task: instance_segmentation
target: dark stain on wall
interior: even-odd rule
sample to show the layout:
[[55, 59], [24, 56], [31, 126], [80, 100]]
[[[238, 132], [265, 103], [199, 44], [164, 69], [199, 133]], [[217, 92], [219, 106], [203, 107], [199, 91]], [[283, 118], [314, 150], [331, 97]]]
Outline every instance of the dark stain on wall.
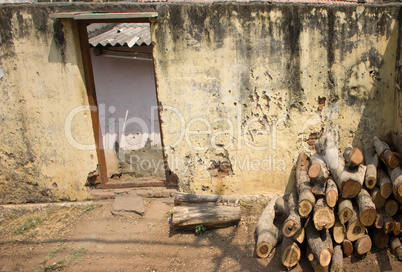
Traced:
[[64, 64], [66, 61], [65, 51], [66, 49], [66, 41], [64, 35], [63, 29], [63, 25], [60, 20], [54, 20], [53, 25], [53, 40], [59, 50], [62, 61]]

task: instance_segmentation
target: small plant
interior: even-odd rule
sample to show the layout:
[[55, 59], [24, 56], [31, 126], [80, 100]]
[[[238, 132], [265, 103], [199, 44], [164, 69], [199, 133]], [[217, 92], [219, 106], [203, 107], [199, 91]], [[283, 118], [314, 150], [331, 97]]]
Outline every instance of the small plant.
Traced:
[[89, 211], [91, 211], [95, 209], [95, 205], [91, 204], [92, 205], [85, 206], [83, 210], [81, 211], [79, 211], [81, 212], [77, 215], [80, 216]]
[[361, 256], [361, 260], [363, 260], [367, 257], [367, 253], [362, 255]]
[[82, 259], [87, 253], [87, 249], [83, 248], [79, 247], [81, 248], [79, 248], [75, 251], [73, 252], [71, 256], [71, 261], [73, 262], [73, 266], [74, 265], [80, 262]]
[[165, 214], [166, 218], [168, 218], [168, 219], [172, 217], [174, 213], [173, 211], [167, 211]]
[[195, 234], [198, 235], [202, 235], [204, 231], [205, 232], [206, 231], [206, 227], [205, 227], [201, 224], [199, 225], [197, 225], [195, 229]]

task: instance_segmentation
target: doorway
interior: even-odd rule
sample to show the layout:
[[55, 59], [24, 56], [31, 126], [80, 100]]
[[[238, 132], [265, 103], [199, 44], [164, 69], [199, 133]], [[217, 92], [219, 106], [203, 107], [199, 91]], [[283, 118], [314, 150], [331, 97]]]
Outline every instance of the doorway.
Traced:
[[[86, 87], [93, 92], [88, 91], [90, 103], [95, 105], [96, 113], [92, 112], [95, 136], [97, 142], [98, 152], [100, 181], [104, 187], [114, 188], [148, 186], [167, 186], [166, 177], [167, 169], [163, 151], [163, 145], [160, 127], [158, 103], [156, 91], [152, 52], [153, 48], [150, 31], [150, 24], [141, 22], [130, 23], [118, 22], [79, 22], [81, 45], [83, 52], [83, 58], [86, 77], [89, 71], [93, 86]], [[85, 46], [82, 38], [86, 37]]]

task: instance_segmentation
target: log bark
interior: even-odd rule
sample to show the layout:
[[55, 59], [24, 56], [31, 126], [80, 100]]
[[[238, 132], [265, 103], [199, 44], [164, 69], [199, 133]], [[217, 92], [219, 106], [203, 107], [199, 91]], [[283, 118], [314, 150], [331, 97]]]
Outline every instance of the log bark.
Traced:
[[399, 238], [392, 236], [390, 240], [390, 247], [393, 255], [398, 258], [399, 261], [402, 261], [402, 245]]
[[342, 272], [344, 271], [343, 266], [343, 255], [342, 250], [340, 245], [336, 245], [334, 248], [334, 253], [332, 258], [332, 262], [330, 272]]
[[392, 182], [394, 195], [399, 195], [397, 196], [402, 197], [402, 168], [399, 166], [391, 170], [388, 166], [387, 169]]
[[320, 154], [316, 153], [311, 156], [311, 165], [309, 169], [308, 174], [311, 179], [311, 181], [313, 184], [312, 190], [313, 194], [317, 196], [321, 196], [325, 195], [326, 183], [329, 176], [329, 171], [324, 159]]
[[346, 233], [346, 238], [352, 242], [357, 240], [362, 237], [365, 233], [366, 232], [366, 228], [358, 219], [358, 210], [356, 206], [354, 204], [353, 206], [353, 213], [352, 218], [348, 221]]
[[338, 189], [336, 184], [331, 177], [327, 180], [326, 195], [326, 202], [328, 206], [332, 208], [335, 207], [336, 204], [338, 200]]
[[393, 186], [392, 181], [387, 172], [385, 171], [381, 168], [379, 168], [378, 171], [378, 181], [380, 189], [380, 193], [383, 198], [386, 199], [390, 196], [393, 190]]
[[390, 146], [392, 150], [396, 151], [397, 153], [402, 154], [402, 136], [393, 131], [389, 131], [385, 136], [383, 140], [385, 142]]
[[371, 233], [372, 233], [372, 239], [375, 246], [380, 250], [385, 249], [388, 245], [389, 241], [389, 237], [388, 234], [387, 234], [382, 231], [377, 229], [373, 229]]
[[337, 185], [341, 195], [344, 198], [352, 198], [356, 197], [360, 190], [363, 184], [366, 170], [366, 166], [360, 165], [357, 169], [352, 169], [345, 167], [345, 163], [343, 157], [340, 156], [338, 151], [333, 133], [327, 132], [323, 133], [315, 143], [316, 151], [323, 156], [333, 178]]
[[324, 242], [320, 236], [320, 234], [314, 226], [314, 223], [310, 219], [306, 227], [306, 235], [308, 244], [315, 257], [321, 265], [325, 267], [329, 265], [331, 261], [331, 257], [332, 255], [331, 253], [333, 249], [329, 249], [327, 248], [327, 244]]
[[321, 230], [324, 228], [328, 229], [332, 227], [335, 223], [335, 218], [334, 213], [332, 208], [328, 207], [328, 205], [326, 205], [325, 201], [323, 198], [319, 198], [321, 199], [318, 199], [314, 207], [314, 213], [313, 217], [314, 225], [317, 230]]
[[277, 198], [271, 199], [259, 218], [256, 228], [257, 241], [256, 250], [257, 255], [261, 258], [267, 258], [273, 249], [277, 245], [279, 232], [278, 228], [274, 225], [275, 213], [275, 206]]
[[221, 227], [236, 224], [240, 221], [241, 217], [241, 213], [240, 206], [235, 207], [225, 206], [178, 206], [174, 208], [174, 212], [172, 220], [172, 226], [175, 228], [193, 228], [198, 225], [202, 224], [206, 227]]
[[196, 206], [201, 204], [202, 205], [216, 205], [216, 203], [220, 203], [223, 199], [224, 202], [232, 202], [234, 203], [237, 199], [238, 201], [238, 196], [225, 195], [210, 195], [190, 194], [186, 193], [176, 192], [174, 196], [174, 205], [177, 206], [189, 206], [193, 205]]
[[391, 151], [389, 145], [384, 142], [381, 141], [378, 137], [374, 136], [373, 138], [373, 142], [376, 152], [382, 161], [388, 166], [392, 169], [396, 168], [399, 164], [398, 154], [394, 152]]
[[350, 256], [353, 252], [353, 243], [349, 240], [345, 239], [342, 243], [342, 249], [345, 256]]
[[366, 253], [370, 251], [372, 247], [372, 243], [371, 239], [369, 235], [364, 235], [356, 241], [355, 246], [355, 252], [356, 252], [360, 255], [366, 254]]
[[288, 206], [283, 197], [279, 197], [276, 199], [275, 206], [275, 214], [279, 216], [288, 216], [289, 214], [289, 210]]
[[345, 165], [349, 167], [356, 167], [363, 163], [364, 158], [363, 155], [362, 151], [360, 149], [349, 144], [350, 145], [347, 145], [343, 154], [343, 156], [345, 160]]
[[361, 190], [357, 197], [357, 201], [359, 209], [359, 219], [361, 223], [365, 226], [370, 226], [375, 222], [376, 218], [376, 210], [375, 205], [371, 199], [371, 197], [368, 192], [364, 189], [361, 189]]
[[371, 145], [366, 145], [364, 148], [364, 155], [365, 163], [367, 167], [365, 180], [365, 184], [368, 189], [371, 189], [376, 185], [377, 181], [377, 170], [379, 162], [379, 158], [373, 146]]
[[379, 163], [379, 159], [378, 154], [377, 154], [373, 145], [365, 145], [363, 150], [365, 163], [367, 166], [371, 164], [375, 166], [375, 168], [378, 168]]
[[384, 208], [387, 214], [392, 217], [393, 216], [398, 212], [399, 206], [397, 201], [391, 198], [386, 200], [385, 206]]
[[290, 268], [295, 266], [299, 262], [301, 255], [301, 251], [296, 242], [294, 242], [292, 238], [284, 237], [281, 247], [282, 249], [282, 264], [286, 267]]
[[345, 238], [346, 230], [345, 226], [339, 221], [337, 221], [334, 226], [333, 229], [333, 237], [335, 242], [339, 244], [341, 244]]
[[377, 169], [373, 164], [369, 164], [368, 166], [367, 164], [365, 180], [365, 185], [368, 189], [372, 189], [377, 183]]
[[310, 183], [310, 179], [308, 175], [308, 169], [309, 163], [307, 155], [303, 152], [301, 152], [296, 163], [296, 168], [295, 175], [296, 183], [298, 194], [298, 210], [301, 217], [307, 217], [312, 210], [315, 204], [315, 197], [313, 193], [312, 194], [312, 189]]
[[347, 222], [352, 218], [353, 214], [353, 205], [351, 200], [347, 199], [341, 199], [338, 203], [338, 217], [341, 224], [345, 224]]
[[385, 207], [386, 199], [382, 197], [380, 190], [381, 189], [377, 186], [375, 186], [371, 191], [370, 193], [372, 200], [375, 205], [376, 209], [381, 209]]
[[283, 235], [286, 237], [292, 237], [301, 227], [301, 221], [300, 216], [298, 212], [298, 207], [297, 203], [298, 203], [296, 188], [294, 187], [289, 196], [288, 202], [289, 214], [288, 218], [284, 221], [282, 232], [283, 230]]

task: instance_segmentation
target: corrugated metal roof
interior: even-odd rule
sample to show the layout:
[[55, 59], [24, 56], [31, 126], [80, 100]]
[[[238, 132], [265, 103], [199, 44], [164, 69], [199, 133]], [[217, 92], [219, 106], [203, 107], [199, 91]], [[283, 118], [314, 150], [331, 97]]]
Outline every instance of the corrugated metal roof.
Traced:
[[98, 45], [107, 46], [107, 45], [114, 46], [118, 45], [123, 46], [127, 45], [130, 48], [135, 45], [144, 45], [142, 44], [151, 45], [150, 25], [146, 23], [123, 23], [117, 25], [110, 30], [107, 31], [89, 39], [89, 44], [95, 47]]

